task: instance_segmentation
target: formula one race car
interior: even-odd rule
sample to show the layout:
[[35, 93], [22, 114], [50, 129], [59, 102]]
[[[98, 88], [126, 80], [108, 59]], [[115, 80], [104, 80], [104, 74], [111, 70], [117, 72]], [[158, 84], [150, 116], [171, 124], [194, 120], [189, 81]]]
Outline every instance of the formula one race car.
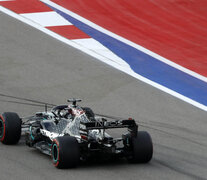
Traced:
[[[17, 144], [24, 131], [26, 143], [29, 147], [33, 147], [52, 157], [53, 164], [58, 168], [69, 168], [76, 167], [81, 160], [87, 160], [93, 157], [107, 156], [126, 157], [129, 162], [138, 163], [146, 163], [151, 160], [153, 152], [153, 147], [151, 138], [148, 133], [143, 131], [139, 132], [138, 130], [138, 126], [134, 120], [130, 118], [126, 120], [108, 120], [103, 117], [94, 115], [93, 111], [89, 108], [85, 107], [81, 107], [76, 104], [82, 100], [76, 99], [70, 99], [67, 101], [73, 103], [69, 105], [60, 105], [51, 109], [51, 111], [39, 112], [33, 116], [25, 118], [27, 120], [23, 122], [23, 118], [20, 118], [15, 112], [6, 112], [0, 115], [0, 139], [3, 144]], [[107, 133], [106, 130], [114, 128], [127, 128], [127, 133], [123, 134], [118, 138], [114, 138]]]

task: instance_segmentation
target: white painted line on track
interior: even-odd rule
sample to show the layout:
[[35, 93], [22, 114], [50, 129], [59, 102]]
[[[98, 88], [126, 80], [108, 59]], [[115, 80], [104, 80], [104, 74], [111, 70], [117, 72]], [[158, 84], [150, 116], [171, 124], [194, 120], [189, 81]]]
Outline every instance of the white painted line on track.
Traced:
[[1, 6], [0, 7], [0, 11], [1, 11], [35, 28], [59, 40], [67, 44], [84, 52], [92, 56], [109, 65], [113, 66], [113, 67], [126, 73], [127, 74], [131, 75], [131, 76], [144, 82], [161, 90], [178, 98], [199, 108], [203, 110], [207, 111], [207, 106], [205, 106], [195, 101], [167, 88], [148, 79], [144, 77], [139, 75], [132, 70], [129, 66], [121, 65], [120, 64], [105, 57], [97, 53], [96, 52], [86, 48], [75, 42], [67, 39], [51, 31], [32, 21]]
[[72, 41], [76, 42], [81, 45], [88, 48], [89, 49], [94, 49], [98, 50], [96, 49], [109, 50], [107, 48], [100, 43], [94, 39], [90, 38], [85, 38], [87, 39], [80, 39], [74, 40]]
[[92, 22], [65, 8], [49, 0], [39, 0], [41, 1], [64, 12], [64, 13], [68, 14], [73, 17], [86, 24], [92, 27], [97, 30], [106, 34], [131, 46], [161, 61], [175, 68], [188, 74], [201, 80], [205, 82], [207, 82], [207, 77], [201, 75], [188, 69], [181, 66], [159, 55], [141, 46], [118, 35], [111, 32]]
[[122, 66], [131, 70], [130, 66], [123, 60], [107, 48], [100, 43], [94, 39], [90, 38], [86, 38], [88, 39], [79, 39], [73, 40], [71, 41], [75, 42], [80, 45], [86, 48], [96, 52], [97, 53], [110, 60], [116, 63], [121, 66]]
[[64, 19], [64, 18], [54, 11], [49, 11], [51, 12], [43, 12], [33, 13], [29, 13], [19, 14], [30, 20], [35, 22], [36, 23], [40, 24], [40, 25], [45, 27], [54, 26], [71, 25], [72, 25], [71, 23]]

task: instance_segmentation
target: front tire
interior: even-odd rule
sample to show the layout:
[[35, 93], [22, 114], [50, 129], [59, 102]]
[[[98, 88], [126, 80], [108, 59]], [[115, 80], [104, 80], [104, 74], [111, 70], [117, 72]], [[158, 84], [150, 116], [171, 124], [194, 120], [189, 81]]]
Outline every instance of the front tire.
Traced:
[[128, 158], [129, 162], [134, 163], [147, 163], [152, 159], [153, 153], [153, 146], [151, 138], [149, 134], [150, 133], [148, 133], [144, 131], [141, 131], [137, 133], [137, 137], [133, 138], [132, 139], [132, 155]]
[[77, 166], [79, 162], [80, 158], [80, 154], [79, 145], [75, 137], [67, 136], [62, 136], [64, 137], [59, 137], [53, 140], [52, 148], [51, 153], [53, 163], [55, 167], [63, 169], [64, 168], [73, 168]]
[[21, 136], [21, 126], [22, 122], [17, 113], [11, 112], [6, 112], [1, 115], [0, 116], [0, 141], [4, 144], [10, 145], [12, 144], [16, 144], [18, 143]]

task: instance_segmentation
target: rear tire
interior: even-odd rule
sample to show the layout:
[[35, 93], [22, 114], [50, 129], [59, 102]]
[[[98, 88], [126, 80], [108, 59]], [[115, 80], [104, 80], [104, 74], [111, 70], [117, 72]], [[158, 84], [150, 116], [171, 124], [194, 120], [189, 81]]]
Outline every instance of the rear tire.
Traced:
[[150, 133], [148, 133], [144, 131], [141, 131], [137, 133], [137, 137], [136, 138], [132, 138], [132, 156], [127, 160], [132, 163], [147, 163], [152, 159], [153, 153], [153, 146], [151, 138], [149, 134]]
[[79, 145], [75, 137], [68, 136], [64, 136], [62, 137], [58, 137], [55, 139], [53, 141], [51, 153], [52, 159], [54, 166], [61, 169], [68, 168], [73, 168], [77, 166], [79, 162], [80, 158], [80, 154]]
[[0, 116], [0, 141], [4, 144], [10, 145], [13, 144], [17, 144], [21, 136], [21, 126], [22, 122], [17, 113], [11, 112], [6, 112], [1, 115]]

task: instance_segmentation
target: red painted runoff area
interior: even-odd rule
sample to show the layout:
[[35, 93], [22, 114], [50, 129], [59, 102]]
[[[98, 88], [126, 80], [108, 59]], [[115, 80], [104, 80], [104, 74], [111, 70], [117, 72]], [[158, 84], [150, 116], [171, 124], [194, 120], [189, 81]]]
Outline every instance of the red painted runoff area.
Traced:
[[33, 13], [40, 12], [53, 11], [50, 8], [41, 2], [37, 0], [15, 0], [13, 1], [3, 1], [1, 2], [0, 0], [0, 5], [1, 5], [6, 8], [9, 9], [14, 12], [19, 14], [24, 13]]
[[101, 26], [108, 30], [125, 38], [154, 52], [182, 66], [207, 77], [207, 0], [125, 0], [51, 0], [54, 2]]
[[45, 27], [47, 28], [66, 38], [70, 39], [72, 39], [70, 40], [75, 39], [90, 38], [90, 36], [89, 36], [82, 31], [80, 30], [76, 27], [72, 25], [65, 25], [63, 26], [59, 26]]

